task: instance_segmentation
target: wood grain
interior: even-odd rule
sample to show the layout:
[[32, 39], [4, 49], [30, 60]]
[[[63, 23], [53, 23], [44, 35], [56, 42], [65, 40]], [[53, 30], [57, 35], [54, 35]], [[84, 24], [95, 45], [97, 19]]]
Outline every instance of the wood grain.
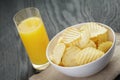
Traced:
[[31, 75], [35, 73], [35, 71], [32, 67], [30, 62], [23, 45], [20, 39], [17, 31], [13, 22], [13, 17], [15, 14], [15, 13], [24, 8], [29, 7], [37, 7], [40, 11], [42, 18], [44, 22], [50, 39], [57, 33], [63, 29], [67, 27], [78, 23], [90, 21], [95, 21], [103, 23], [108, 25], [113, 28], [116, 32], [120, 32], [120, 16], [119, 18], [120, 12], [120, 0], [10, 0], [1, 0], [0, 3], [0, 80], [27, 80]]
[[[61, 30], [67, 27], [78, 23], [90, 21], [94, 21], [103, 23], [108, 25], [113, 28], [116, 32], [120, 32], [120, 25], [119, 20], [120, 22], [119, 18], [120, 12], [119, 7], [120, 7], [119, 5], [120, 1], [118, 0], [98, 0], [100, 1], [96, 0], [45, 0], [44, 4], [40, 4], [44, 6], [45, 7], [40, 8], [41, 14], [42, 16], [46, 16], [48, 17], [43, 17], [45, 23], [48, 31], [48, 33], [51, 39], [56, 33], [57, 33]], [[42, 9], [44, 8], [45, 10]]]

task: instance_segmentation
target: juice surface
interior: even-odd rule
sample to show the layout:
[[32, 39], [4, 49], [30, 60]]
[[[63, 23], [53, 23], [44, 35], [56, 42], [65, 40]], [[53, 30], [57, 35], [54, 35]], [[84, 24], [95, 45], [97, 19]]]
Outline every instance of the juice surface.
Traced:
[[25, 47], [30, 59], [32, 63], [38, 65], [43, 64], [47, 62], [46, 53], [46, 49], [47, 45], [49, 42], [48, 36], [43, 23], [41, 19], [37, 17], [30, 17], [32, 18], [28, 18], [24, 20], [19, 24], [17, 28], [18, 28], [18, 33], [19, 31], [20, 36]]

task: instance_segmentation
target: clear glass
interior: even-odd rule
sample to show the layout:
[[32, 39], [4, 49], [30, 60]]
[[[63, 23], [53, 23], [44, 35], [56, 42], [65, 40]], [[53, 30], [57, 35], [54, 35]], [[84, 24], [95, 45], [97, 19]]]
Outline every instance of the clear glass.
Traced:
[[13, 18], [14, 22], [16, 26], [21, 39], [26, 50], [30, 60], [34, 68], [39, 70], [43, 70], [48, 67], [49, 64], [46, 57], [46, 48], [49, 42], [48, 36], [44, 25], [38, 9], [33, 7], [31, 7], [23, 9], [16, 13], [14, 17]]

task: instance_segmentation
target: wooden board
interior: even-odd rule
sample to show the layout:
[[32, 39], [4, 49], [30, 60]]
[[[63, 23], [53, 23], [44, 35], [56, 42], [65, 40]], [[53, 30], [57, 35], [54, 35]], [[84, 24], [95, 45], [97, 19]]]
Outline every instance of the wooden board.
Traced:
[[100, 80], [111, 80], [115, 79], [115, 77], [119, 74], [120, 74], [120, 33], [118, 34], [117, 32], [116, 34], [116, 38], [117, 36], [115, 51], [111, 60], [107, 66], [100, 72], [92, 76], [85, 78], [75, 78], [67, 76], [54, 69], [51, 65], [44, 71], [38, 74], [34, 75], [29, 79], [32, 80], [97, 80], [95, 79]]

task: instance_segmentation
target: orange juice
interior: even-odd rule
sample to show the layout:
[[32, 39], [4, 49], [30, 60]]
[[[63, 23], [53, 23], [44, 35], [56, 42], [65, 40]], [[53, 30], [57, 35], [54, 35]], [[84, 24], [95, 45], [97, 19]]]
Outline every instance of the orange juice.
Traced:
[[19, 24], [17, 28], [18, 28], [18, 33], [19, 31], [20, 36], [25, 47], [30, 59], [32, 63], [38, 65], [43, 64], [47, 62], [46, 53], [46, 48], [49, 41], [46, 30], [45, 29], [44, 25], [42, 21], [39, 17], [31, 17], [29, 18], [28, 18], [24, 20]]

